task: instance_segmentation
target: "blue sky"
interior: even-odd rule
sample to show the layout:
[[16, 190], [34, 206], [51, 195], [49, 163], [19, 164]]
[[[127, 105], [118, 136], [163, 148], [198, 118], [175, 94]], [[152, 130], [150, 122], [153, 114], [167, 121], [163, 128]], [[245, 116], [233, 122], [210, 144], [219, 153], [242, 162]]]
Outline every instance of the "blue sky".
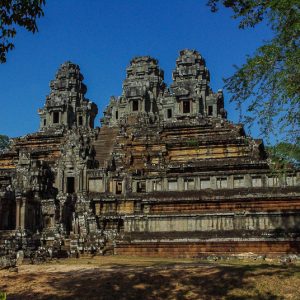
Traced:
[[[240, 65], [245, 61], [246, 54], [251, 54], [265, 40], [271, 37], [271, 32], [263, 24], [253, 29], [239, 30], [236, 20], [231, 19], [231, 11], [224, 9], [215, 14], [211, 13], [204, 0], [62, 0], [48, 0], [44, 10], [45, 16], [38, 21], [39, 32], [33, 35], [20, 28], [14, 41], [16, 47], [8, 56], [7, 63], [0, 65], [1, 108], [0, 113], [0, 133], [14, 137], [37, 131], [39, 122], [37, 110], [42, 107], [49, 92], [49, 82], [53, 79], [60, 64], [68, 60], [79, 64], [88, 88], [87, 97], [98, 105], [99, 111], [96, 121], [96, 126], [100, 125], [99, 120], [111, 95], [120, 95], [126, 67], [133, 56], [150, 55], [158, 59], [160, 66], [165, 72], [165, 81], [169, 84], [178, 54], [181, 49], [189, 48], [198, 50], [205, 59], [211, 74], [211, 85], [214, 91], [223, 87], [222, 78], [230, 76], [234, 71], [233, 64]], [[225, 103], [229, 119], [238, 123], [239, 114], [234, 105], [229, 103], [229, 95], [225, 92]], [[258, 131], [254, 129], [251, 135], [258, 137]]]

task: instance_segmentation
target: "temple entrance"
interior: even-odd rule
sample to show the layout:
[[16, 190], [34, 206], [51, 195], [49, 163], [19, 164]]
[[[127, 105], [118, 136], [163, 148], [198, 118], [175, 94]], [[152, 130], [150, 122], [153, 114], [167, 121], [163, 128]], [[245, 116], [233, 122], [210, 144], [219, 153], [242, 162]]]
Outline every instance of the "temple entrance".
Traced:
[[15, 229], [15, 224], [16, 206], [15, 201], [14, 201], [10, 199], [1, 199], [2, 203], [0, 205], [0, 230], [11, 230]]
[[75, 191], [75, 178], [73, 177], [67, 177], [67, 193], [69, 194], [73, 194]]
[[183, 103], [183, 113], [190, 113], [190, 101], [188, 100], [184, 100]]
[[132, 103], [132, 111], [138, 111], [139, 109], [139, 104], [138, 100], [134, 100]]
[[58, 124], [59, 122], [59, 112], [53, 112], [53, 122], [54, 124]]

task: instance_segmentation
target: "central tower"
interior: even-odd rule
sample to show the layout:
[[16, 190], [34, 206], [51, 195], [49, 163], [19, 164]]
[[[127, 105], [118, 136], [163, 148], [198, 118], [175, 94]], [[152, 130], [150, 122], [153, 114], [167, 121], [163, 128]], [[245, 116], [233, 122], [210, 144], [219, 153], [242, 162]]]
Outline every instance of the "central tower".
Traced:
[[134, 57], [127, 68], [126, 77], [123, 83], [123, 91], [121, 97], [111, 97], [109, 104], [104, 112], [104, 118], [100, 121], [105, 125], [114, 126], [122, 122], [127, 122], [129, 117], [136, 122], [139, 120], [154, 122], [172, 122], [180, 119], [210, 118], [226, 118], [226, 112], [224, 109], [224, 101], [222, 89], [215, 94], [210, 87], [210, 76], [205, 61], [197, 51], [186, 49], [181, 51], [179, 56], [176, 61], [176, 66], [172, 76], [173, 82], [168, 89], [164, 81], [164, 72], [159, 68], [157, 60], [149, 56]]

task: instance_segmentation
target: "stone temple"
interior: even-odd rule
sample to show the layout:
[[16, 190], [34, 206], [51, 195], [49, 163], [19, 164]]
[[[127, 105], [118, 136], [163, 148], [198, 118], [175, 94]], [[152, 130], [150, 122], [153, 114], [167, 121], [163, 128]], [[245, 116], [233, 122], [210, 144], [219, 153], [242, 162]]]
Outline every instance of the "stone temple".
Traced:
[[50, 93], [46, 98], [44, 107], [38, 111], [40, 118], [40, 127], [37, 132], [13, 139], [11, 147], [0, 155], [0, 254], [4, 255], [10, 251], [30, 249], [34, 251], [40, 247], [51, 248], [69, 254], [86, 253], [190, 257], [215, 254], [236, 254], [240, 253], [271, 254], [300, 253], [300, 170], [292, 167], [284, 172], [276, 170], [268, 160], [262, 141], [247, 136], [241, 124], [234, 124], [227, 120], [222, 89], [214, 93], [210, 87], [210, 74], [202, 57], [196, 50], [181, 50], [172, 75], [173, 83], [168, 87], [164, 82], [164, 72], [160, 68], [157, 60], [149, 56], [134, 57], [128, 66], [121, 96], [111, 98], [101, 120], [101, 127], [94, 127], [95, 118], [98, 112], [97, 105], [85, 97], [87, 89], [78, 65], [68, 61], [61, 65], [54, 79], [50, 84]]

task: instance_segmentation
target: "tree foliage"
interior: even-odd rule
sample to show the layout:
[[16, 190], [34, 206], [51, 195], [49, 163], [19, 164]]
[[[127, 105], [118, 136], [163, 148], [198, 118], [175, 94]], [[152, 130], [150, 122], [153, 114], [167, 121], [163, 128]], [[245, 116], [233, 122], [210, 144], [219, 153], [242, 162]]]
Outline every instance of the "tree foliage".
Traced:
[[233, 18], [239, 19], [239, 28], [253, 27], [264, 20], [274, 33], [272, 39], [266, 42], [260, 47], [255, 52], [252, 56], [248, 56], [245, 63], [240, 67], [235, 66], [236, 70], [235, 74], [225, 80], [225, 87], [232, 95], [231, 100], [236, 103], [241, 110], [242, 105], [247, 105], [247, 113], [243, 116], [243, 121], [248, 124], [257, 121], [264, 136], [269, 137], [271, 133], [280, 133], [286, 141], [291, 141], [299, 143], [300, 113], [300, 0], [294, 0], [209, 0], [208, 4], [213, 12], [217, 11], [220, 4], [233, 10]]
[[40, 17], [44, 15], [43, 10], [43, 5], [45, 5], [45, 0], [0, 0], [0, 62], [5, 64], [7, 57], [7, 53], [14, 48], [13, 39], [17, 32], [17, 26], [24, 28], [30, 32], [34, 33], [38, 31], [36, 20]]
[[5, 135], [0, 135], [0, 151], [2, 151], [8, 148], [9, 144], [9, 137]]
[[286, 169], [285, 168], [290, 165], [294, 165], [298, 167], [300, 167], [300, 146], [296, 144], [286, 143], [287, 142], [282, 142], [274, 146], [268, 147], [267, 146], [267, 151], [271, 159], [275, 164], [276, 166], [282, 168]]

